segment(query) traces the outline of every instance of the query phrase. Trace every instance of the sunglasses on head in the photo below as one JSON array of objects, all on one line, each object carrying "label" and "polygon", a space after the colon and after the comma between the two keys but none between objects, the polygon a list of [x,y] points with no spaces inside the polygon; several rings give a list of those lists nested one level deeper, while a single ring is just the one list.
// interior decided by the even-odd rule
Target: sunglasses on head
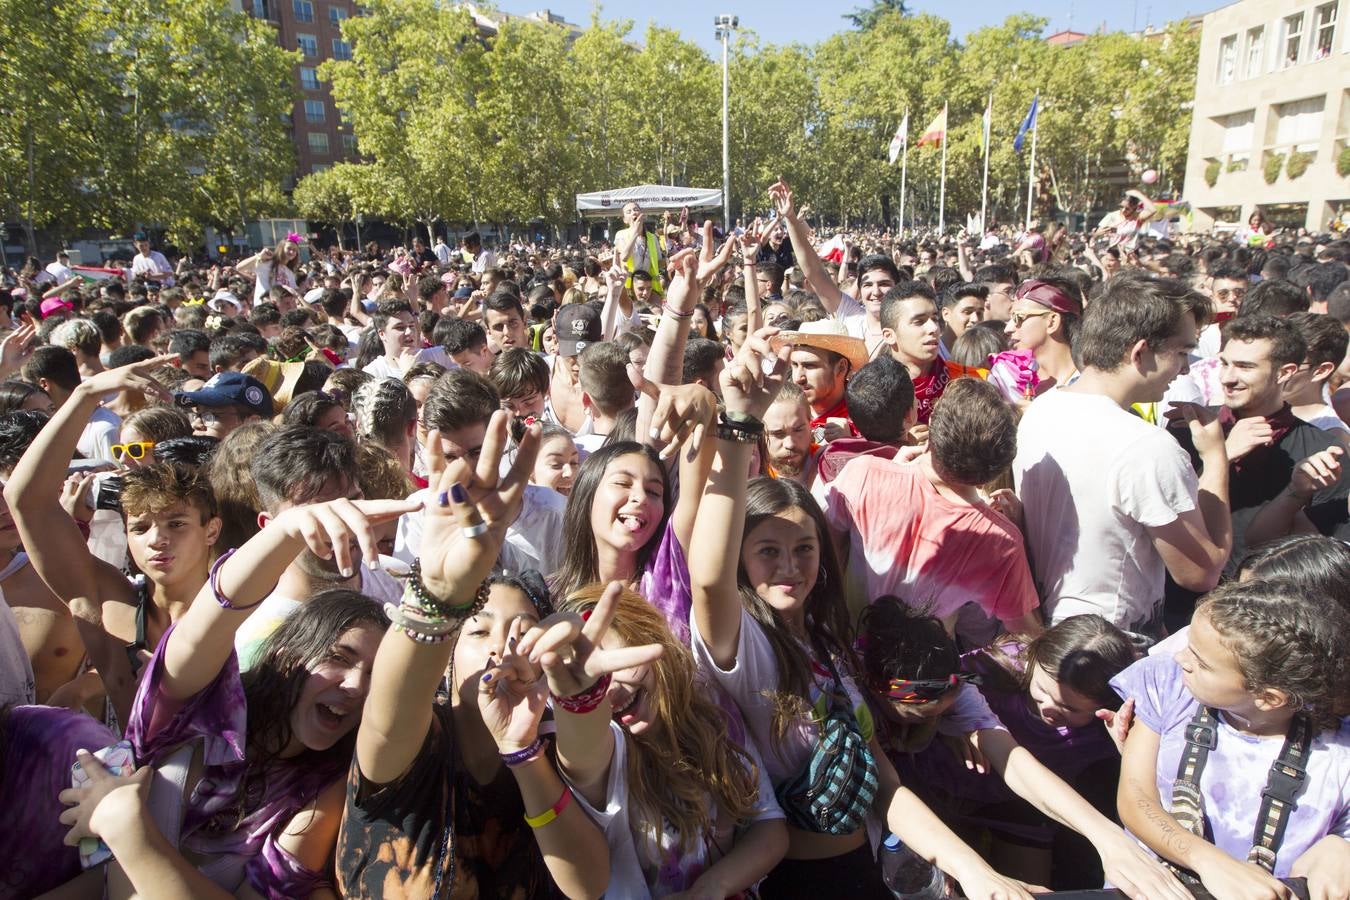
[{"label": "sunglasses on head", "polygon": [[110,449],[115,461],[121,461],[124,457],[136,460],[143,459],[155,445],[155,441],[140,441],[138,442],[120,443],[111,445]]},{"label": "sunglasses on head", "polygon": [[913,704],[923,704],[935,702],[954,690],[961,684],[980,684],[982,680],[978,675],[962,673],[952,675],[945,679],[924,680],[890,679],[885,693],[888,699],[902,703]]}]

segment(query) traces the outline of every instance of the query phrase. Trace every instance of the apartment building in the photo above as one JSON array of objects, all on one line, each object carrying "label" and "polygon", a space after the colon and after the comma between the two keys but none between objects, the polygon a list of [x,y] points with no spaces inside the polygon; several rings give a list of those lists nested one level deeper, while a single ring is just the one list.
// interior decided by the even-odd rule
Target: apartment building
[{"label": "apartment building", "polygon": [[288,49],[298,49],[303,55],[294,72],[295,101],[291,117],[291,130],[297,158],[296,178],[328,168],[334,163],[356,158],[356,141],[351,128],[342,122],[327,84],[320,81],[316,70],[325,59],[350,59],[351,48],[342,38],[341,23],[357,13],[357,4],[349,0],[235,0],[238,7],[256,18],[270,22],[277,29],[278,44]]},{"label": "apartment building", "polygon": [[1196,211],[1195,228],[1203,230],[1237,225],[1257,210],[1284,226],[1323,230],[1342,207],[1350,212],[1350,177],[1340,175],[1350,159],[1340,159],[1350,141],[1350,31],[1344,18],[1350,14],[1350,0],[1243,0],[1204,15],[1184,192]]}]

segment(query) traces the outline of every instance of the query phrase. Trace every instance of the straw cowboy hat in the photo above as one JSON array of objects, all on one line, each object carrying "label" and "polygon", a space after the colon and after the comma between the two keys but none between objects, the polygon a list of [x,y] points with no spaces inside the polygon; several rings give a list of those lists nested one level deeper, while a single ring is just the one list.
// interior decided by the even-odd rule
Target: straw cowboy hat
[{"label": "straw cowboy hat", "polygon": [[833,352],[847,359],[851,367],[851,372],[855,372],[867,364],[870,358],[864,340],[850,335],[844,323],[839,319],[831,317],[819,321],[802,323],[799,330],[781,332],[779,337],[788,344]]}]

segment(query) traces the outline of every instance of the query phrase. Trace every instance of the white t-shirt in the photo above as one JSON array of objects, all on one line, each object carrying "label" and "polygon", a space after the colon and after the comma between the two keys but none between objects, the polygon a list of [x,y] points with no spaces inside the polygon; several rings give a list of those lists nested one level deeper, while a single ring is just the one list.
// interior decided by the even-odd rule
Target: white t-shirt
[{"label": "white t-shirt", "polygon": [[[607,896],[629,898],[662,897],[688,889],[699,876],[722,857],[733,845],[736,838],[731,822],[712,822],[713,842],[705,834],[688,853],[681,850],[679,835],[665,822],[659,834],[651,826],[636,832],[628,801],[626,732],[616,723],[611,721],[610,727],[614,742],[614,751],[610,764],[604,809],[595,809],[578,793],[574,794],[576,801],[604,832],[609,847],[611,874]],[[758,797],[751,814],[751,823],[784,818],[765,768],[753,746],[743,747],[756,764],[758,772]]]},{"label": "white t-shirt", "polygon": [[153,279],[158,279],[168,286],[173,284],[173,270],[167,259],[159,251],[151,250],[148,255],[138,253],[133,260],[131,271],[132,277],[143,276]]},{"label": "white t-shirt", "polygon": [[[556,572],[561,564],[564,550],[562,527],[567,498],[549,488],[527,483],[519,514],[507,531],[506,538],[493,573],[515,574],[532,568],[547,577]],[[420,510],[400,517],[394,556],[410,563],[420,552],[424,511]],[[434,494],[427,488],[413,494],[409,499],[428,504],[436,502]]]},{"label": "white t-shirt", "polygon": [[120,434],[121,418],[102,406],[96,407],[84,429],[77,444],[77,449],[85,458],[105,460],[111,462],[116,462],[112,456],[111,445],[118,442]]},{"label": "white t-shirt", "polygon": [[1013,475],[1025,512],[1025,530],[1033,571],[1050,625],[1079,613],[1097,613],[1123,629],[1149,621],[1163,596],[1165,566],[1146,529],[1166,525],[1197,506],[1198,480],[1187,454],[1167,432],[1124,410],[1104,396],[1057,389],[1032,402],[1019,425]]},{"label": "white t-shirt", "polygon": [[498,261],[497,256],[494,252],[484,249],[479,254],[475,259],[472,265],[472,273],[480,275],[490,268],[496,267]]},{"label": "white t-shirt", "polygon": [[[391,378],[401,381],[404,373],[396,364],[390,362],[385,356],[381,355],[366,366],[363,371],[377,379]],[[427,361],[437,363],[448,369],[458,368],[444,348],[438,345],[419,350],[414,359],[414,363]]]},{"label": "white t-shirt", "polygon": [[850,336],[865,340],[869,357],[875,355],[883,340],[880,332],[868,334],[868,319],[865,308],[862,303],[845,292],[841,292],[841,301],[834,316],[843,322]]},{"label": "white t-shirt", "polygon": [[58,261],[55,261],[46,267],[45,271],[52,276],[56,283],[63,283],[75,275],[75,271],[71,268],[62,264]]}]

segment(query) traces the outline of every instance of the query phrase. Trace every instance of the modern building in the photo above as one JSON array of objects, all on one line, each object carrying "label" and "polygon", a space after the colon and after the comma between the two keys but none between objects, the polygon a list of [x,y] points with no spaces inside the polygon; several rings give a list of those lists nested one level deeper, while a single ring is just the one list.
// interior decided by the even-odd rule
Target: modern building
[{"label": "modern building", "polygon": [[[1184,192],[1195,210],[1195,228],[1202,230],[1243,224],[1255,209],[1282,226],[1322,230],[1344,205],[1350,211],[1350,178],[1338,174],[1338,163],[1350,142],[1350,31],[1344,19],[1350,12],[1350,0],[1241,0],[1204,16]],[[1343,172],[1348,159],[1339,162]]]},{"label": "modern building", "polygon": [[271,23],[277,30],[278,43],[286,49],[299,50],[303,55],[294,72],[295,100],[290,125],[297,158],[296,179],[357,156],[355,135],[341,119],[327,84],[319,80],[316,69],[324,60],[350,58],[351,48],[343,39],[340,26],[344,20],[357,14],[357,4],[349,0],[235,0],[236,6],[256,18]]}]

